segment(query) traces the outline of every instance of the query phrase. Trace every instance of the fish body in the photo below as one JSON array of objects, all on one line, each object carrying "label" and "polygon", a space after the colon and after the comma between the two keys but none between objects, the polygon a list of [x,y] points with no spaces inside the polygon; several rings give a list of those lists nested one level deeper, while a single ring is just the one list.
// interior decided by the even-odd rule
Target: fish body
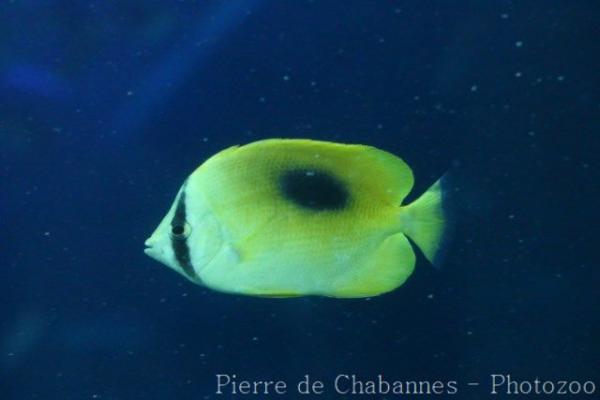
[{"label": "fish body", "polygon": [[344,298],[367,297],[391,291],[404,283],[414,270],[415,254],[407,236],[417,244],[429,260],[434,261],[446,228],[439,180],[413,204],[401,205],[413,185],[413,172],[400,158],[374,147],[299,139],[269,139],[226,149],[209,158],[186,179],[169,211],[147,242],[146,253],[194,282],[222,292],[268,297],[285,297],[316,295]]}]

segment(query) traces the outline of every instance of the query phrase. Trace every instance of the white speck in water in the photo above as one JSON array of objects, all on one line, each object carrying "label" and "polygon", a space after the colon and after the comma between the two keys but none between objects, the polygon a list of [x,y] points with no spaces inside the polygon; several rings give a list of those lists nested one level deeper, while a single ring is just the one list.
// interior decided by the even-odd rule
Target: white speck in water
[{"label": "white speck in water", "polygon": [[135,93],[131,90],[128,90],[126,93],[127,96],[131,96]]},{"label": "white speck in water", "polygon": [[262,97],[258,97],[260,98],[258,99],[260,103],[265,103],[266,100],[265,97],[261,96]]},{"label": "white speck in water", "polygon": [[42,234],[46,237],[49,237],[50,236],[50,232],[48,231],[46,231]]},{"label": "white speck in water", "polygon": [[285,81],[289,81],[290,79],[289,75],[285,74],[287,75],[284,75],[282,79]]},{"label": "white speck in water", "polygon": [[519,71],[517,72],[513,75],[517,78],[523,77],[522,76],[522,72]]},{"label": "white speck in water", "polygon": [[561,82],[564,81],[565,77],[561,75],[557,77],[557,81]]},{"label": "white speck in water", "polygon": [[478,90],[478,86],[476,85],[472,85],[470,89],[472,93],[473,92],[476,92]]},{"label": "white speck in water", "polygon": [[503,19],[508,19],[509,15],[506,13],[504,13],[499,16]]},{"label": "white speck in water", "polygon": [[314,176],[315,174],[315,172],[313,171],[306,171],[306,176]]},{"label": "white speck in water", "polygon": [[434,294],[428,294],[427,297],[429,299],[433,299],[434,298]]},{"label": "white speck in water", "polygon": [[518,41],[516,42],[515,43],[515,47],[519,48],[523,46],[523,42],[522,41]]}]

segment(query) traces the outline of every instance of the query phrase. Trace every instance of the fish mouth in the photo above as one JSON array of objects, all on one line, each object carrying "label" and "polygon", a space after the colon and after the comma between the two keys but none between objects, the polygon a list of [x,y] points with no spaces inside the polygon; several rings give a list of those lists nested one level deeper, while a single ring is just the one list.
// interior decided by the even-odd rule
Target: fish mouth
[{"label": "fish mouth", "polygon": [[145,249],[144,247],[144,253],[149,256],[153,258],[156,258],[156,249],[153,247],[154,243],[151,239],[151,237],[144,242]]}]

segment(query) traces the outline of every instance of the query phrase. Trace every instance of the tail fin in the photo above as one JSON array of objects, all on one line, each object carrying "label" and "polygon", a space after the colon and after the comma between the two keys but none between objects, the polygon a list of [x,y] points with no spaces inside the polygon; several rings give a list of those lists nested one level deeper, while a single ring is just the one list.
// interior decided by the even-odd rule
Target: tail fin
[{"label": "tail fin", "polygon": [[443,188],[447,183],[447,176],[445,175],[436,182],[422,195],[411,204],[401,207],[400,215],[403,233],[416,243],[426,257],[434,266],[439,267],[441,262],[444,245],[448,235],[449,226],[448,215],[448,200],[445,192]]}]

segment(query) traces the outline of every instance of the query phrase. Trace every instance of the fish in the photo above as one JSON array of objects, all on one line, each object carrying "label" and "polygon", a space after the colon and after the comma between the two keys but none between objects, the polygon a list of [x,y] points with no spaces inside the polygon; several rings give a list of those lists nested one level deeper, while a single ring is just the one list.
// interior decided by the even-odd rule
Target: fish
[{"label": "fish", "polygon": [[390,292],[402,285],[413,272],[416,261],[413,243],[431,263],[436,264],[448,232],[448,215],[442,177],[410,204],[402,204],[414,185],[413,171],[401,158],[369,145],[347,144],[307,139],[266,139],[220,151],[205,161],[184,181],[167,213],[145,244],[145,253],[197,284],[223,293],[275,298],[314,296],[341,298],[371,297]]}]

